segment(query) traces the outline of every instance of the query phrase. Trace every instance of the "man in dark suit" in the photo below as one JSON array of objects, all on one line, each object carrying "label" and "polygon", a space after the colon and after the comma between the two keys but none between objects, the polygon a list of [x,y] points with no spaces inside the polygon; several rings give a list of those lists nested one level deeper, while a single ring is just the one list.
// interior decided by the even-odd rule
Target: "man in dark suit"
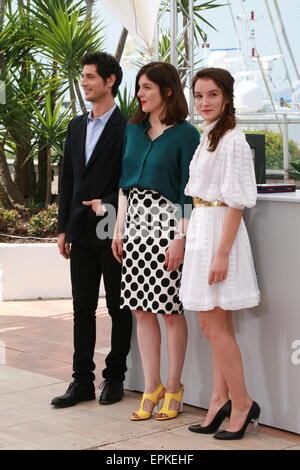
[{"label": "man in dark suit", "polygon": [[[95,365],[93,360],[96,337],[96,312],[99,294],[99,288],[102,275],[104,280],[107,307],[112,321],[111,350],[106,359],[106,367],[102,373],[104,380],[99,403],[110,404],[121,400],[126,369],[126,357],[130,348],[132,320],[130,309],[120,309],[120,299],[121,265],[113,258],[110,236],[97,238],[96,229],[97,223],[106,217],[106,206],[117,208],[118,192],[118,183],[121,171],[121,163],[124,132],[127,120],[116,105],[114,99],[122,79],[122,69],[114,57],[103,52],[87,53],[81,61],[83,68],[81,85],[84,91],[86,101],[92,102],[92,112],[73,118],[69,125],[66,139],[60,191],[58,223],[58,245],[61,255],[70,261],[74,316],[74,335],[73,380],[64,395],[54,398],[51,403],[55,407],[73,406],[80,402],[95,399],[94,375]],[[82,203],[94,199],[100,200],[99,209],[96,216],[91,208]]]}]

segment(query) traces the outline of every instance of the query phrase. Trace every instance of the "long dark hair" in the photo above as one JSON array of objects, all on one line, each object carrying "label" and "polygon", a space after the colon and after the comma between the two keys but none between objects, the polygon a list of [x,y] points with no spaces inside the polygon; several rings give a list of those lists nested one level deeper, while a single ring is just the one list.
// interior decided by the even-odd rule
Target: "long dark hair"
[{"label": "long dark hair", "polygon": [[221,137],[228,131],[236,127],[236,121],[234,103],[234,78],[226,69],[210,67],[212,68],[204,68],[198,71],[193,79],[192,85],[194,95],[196,82],[200,79],[210,79],[221,89],[224,100],[228,102],[225,104],[224,109],[215,127],[208,135],[210,144],[208,151],[215,151],[216,148]]},{"label": "long dark hair", "polygon": [[[143,112],[139,99],[137,95],[139,90],[139,80],[142,75],[146,75],[149,80],[155,83],[159,86],[160,92],[165,104],[162,114],[160,117],[161,123],[168,125],[175,124],[186,119],[188,112],[188,107],[186,99],[184,95],[182,86],[179,75],[176,69],[173,65],[163,62],[151,62],[140,69],[137,75],[135,85],[135,95],[139,104],[138,108],[133,118],[130,122],[133,124],[139,123],[147,118],[147,113]],[[169,95],[170,89],[172,93]]]}]

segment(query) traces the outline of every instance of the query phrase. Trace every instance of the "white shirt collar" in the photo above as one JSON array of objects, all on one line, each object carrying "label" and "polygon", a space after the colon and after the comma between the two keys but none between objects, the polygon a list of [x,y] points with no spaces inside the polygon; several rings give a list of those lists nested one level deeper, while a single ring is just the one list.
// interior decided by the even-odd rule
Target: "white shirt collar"
[{"label": "white shirt collar", "polygon": [[213,130],[217,123],[218,123],[219,119],[211,123],[208,123],[204,122],[201,126],[202,129],[205,134],[207,134],[212,130]]}]

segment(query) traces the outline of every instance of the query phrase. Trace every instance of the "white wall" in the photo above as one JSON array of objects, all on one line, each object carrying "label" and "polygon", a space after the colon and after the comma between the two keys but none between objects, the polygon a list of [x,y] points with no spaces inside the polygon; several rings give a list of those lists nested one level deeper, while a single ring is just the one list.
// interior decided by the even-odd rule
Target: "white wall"
[{"label": "white wall", "polygon": [[[71,298],[70,266],[70,262],[61,256],[55,243],[38,243],[18,244],[0,243],[0,300],[42,299],[55,298]],[[101,284],[100,295],[105,295],[103,284]]]}]

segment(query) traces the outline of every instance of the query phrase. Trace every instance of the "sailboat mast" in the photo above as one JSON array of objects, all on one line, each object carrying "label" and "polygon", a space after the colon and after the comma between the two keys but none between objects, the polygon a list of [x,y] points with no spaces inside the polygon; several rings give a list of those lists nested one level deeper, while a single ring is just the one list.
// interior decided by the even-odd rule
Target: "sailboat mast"
[{"label": "sailboat mast", "polygon": [[235,19],[232,8],[231,4],[231,0],[227,0],[227,4],[229,8],[230,13],[233,26],[236,37],[237,38],[238,48],[241,51],[243,62],[245,69],[247,68],[245,59],[242,46],[242,42],[239,34]]},{"label": "sailboat mast", "polygon": [[[253,42],[254,48],[252,51],[257,59],[261,74],[265,85],[266,91],[269,97],[273,111],[277,121],[278,121],[278,114],[277,114],[275,105],[269,85],[267,78],[261,58],[256,45],[255,36],[252,32],[247,18],[246,12],[244,8],[243,2],[241,0],[241,5],[243,13],[246,19],[246,23],[248,30]],[[282,133],[281,125],[278,122],[278,125],[281,135]],[[253,18],[251,14],[251,20],[254,19],[254,12],[253,14]]]},{"label": "sailboat mast", "polygon": [[285,40],[286,46],[290,55],[296,74],[298,80],[300,80],[300,77],[297,65],[291,48],[286,32],[283,21],[278,3],[278,1],[277,0],[273,0],[274,4],[277,14],[281,27],[284,40]]},{"label": "sailboat mast", "polygon": [[291,79],[288,69],[287,65],[281,45],[276,29],[273,19],[273,18],[268,1],[269,0],[265,0],[266,9],[267,9],[270,21],[271,24],[274,32],[274,35],[276,39],[279,51],[282,57],[282,61],[285,69],[287,79],[290,85],[292,91],[294,91],[294,90]]},{"label": "sailboat mast", "polygon": [[[277,120],[278,120],[278,113],[277,115],[275,104],[272,95],[267,78],[265,72],[261,58],[256,49],[255,51],[255,56],[257,59],[259,66],[263,79],[265,85],[271,104],[274,114]],[[278,126],[281,134],[283,134],[282,131],[281,126],[278,122]]]}]

